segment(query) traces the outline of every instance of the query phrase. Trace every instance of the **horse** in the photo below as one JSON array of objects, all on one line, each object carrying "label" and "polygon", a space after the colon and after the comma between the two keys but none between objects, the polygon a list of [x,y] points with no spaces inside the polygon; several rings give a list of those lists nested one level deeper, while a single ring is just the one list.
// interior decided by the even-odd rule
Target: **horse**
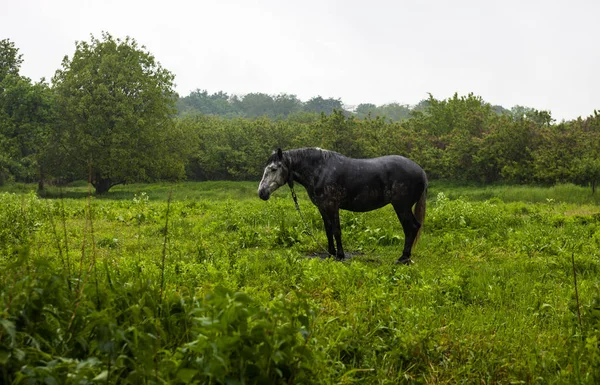
[{"label": "horse", "polygon": [[312,203],[318,208],[323,220],[328,242],[328,253],[342,261],[345,257],[342,244],[339,213],[340,209],[357,212],[366,212],[392,204],[403,229],[405,237],[403,252],[396,262],[409,265],[413,246],[419,236],[425,216],[428,180],[423,169],[412,160],[398,155],[391,155],[366,159],[354,159],[335,152],[316,148],[301,148],[284,151],[277,149],[268,159],[258,189],[258,196],[266,202],[273,192],[287,183],[292,188],[295,181],[304,187]]}]

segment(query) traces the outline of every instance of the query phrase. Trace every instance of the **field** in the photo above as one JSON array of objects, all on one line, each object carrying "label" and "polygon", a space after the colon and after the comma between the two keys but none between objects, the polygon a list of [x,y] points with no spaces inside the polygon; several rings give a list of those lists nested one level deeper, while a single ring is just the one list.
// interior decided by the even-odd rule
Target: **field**
[{"label": "field", "polygon": [[[568,184],[550,188],[511,186],[469,187],[433,182],[430,186],[426,222],[410,266],[395,266],[403,242],[402,231],[391,207],[368,213],[341,212],[343,244],[352,257],[343,262],[318,257],[321,252],[296,211],[287,187],[281,189],[266,203],[256,197],[257,183],[243,182],[188,183],[117,186],[104,196],[90,196],[86,184],[50,190],[45,198],[35,196],[32,185],[11,185],[0,194],[0,383],[41,384],[186,384],[265,384],[532,383],[599,384],[600,378],[600,198],[589,190]],[[300,187],[299,199],[308,227],[322,245],[326,242],[319,214]]]}]

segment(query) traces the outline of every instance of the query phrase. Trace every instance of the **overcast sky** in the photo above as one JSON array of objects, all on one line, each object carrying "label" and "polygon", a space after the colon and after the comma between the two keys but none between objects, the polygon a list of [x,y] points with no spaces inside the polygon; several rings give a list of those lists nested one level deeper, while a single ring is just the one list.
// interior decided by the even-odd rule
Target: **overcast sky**
[{"label": "overcast sky", "polygon": [[244,94],[252,92],[296,94],[303,102],[314,96],[341,98],[345,105],[392,103],[415,104],[430,94],[439,99],[472,92],[488,102],[509,108],[517,104],[551,111],[557,121],[589,116],[600,107],[600,0],[541,1],[519,0],[490,1],[348,0],[194,0],[143,0],[2,0],[0,21],[0,39],[10,38],[23,55],[21,74],[35,80],[51,78],[65,55],[73,56],[75,41],[90,40],[90,33],[99,38],[104,30],[116,37],[130,36],[148,49],[163,66],[175,74],[176,90],[183,96],[198,88],[214,92],[222,90],[230,94]]}]

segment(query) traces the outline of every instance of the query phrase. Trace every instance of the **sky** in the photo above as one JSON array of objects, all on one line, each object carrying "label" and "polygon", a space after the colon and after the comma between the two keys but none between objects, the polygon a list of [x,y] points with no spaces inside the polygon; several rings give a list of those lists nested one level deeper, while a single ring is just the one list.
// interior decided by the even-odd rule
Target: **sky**
[{"label": "sky", "polygon": [[294,94],[304,101],[316,96],[340,98],[348,108],[363,103],[383,104],[394,103],[414,105],[432,94],[437,100],[472,93],[490,103],[508,108],[517,105],[550,111],[557,121],[586,117],[600,109],[600,0],[506,0],[502,1],[466,0],[372,0],[366,1],[344,0],[194,0],[144,0],[1,0],[0,39],[9,38],[24,56],[20,74],[37,81],[43,77],[50,80],[66,55],[73,56],[76,41],[90,41],[90,35],[100,38],[103,30],[118,38],[131,37],[153,54],[163,67],[175,74],[176,89],[182,97],[197,89],[241,95],[253,92]]}]

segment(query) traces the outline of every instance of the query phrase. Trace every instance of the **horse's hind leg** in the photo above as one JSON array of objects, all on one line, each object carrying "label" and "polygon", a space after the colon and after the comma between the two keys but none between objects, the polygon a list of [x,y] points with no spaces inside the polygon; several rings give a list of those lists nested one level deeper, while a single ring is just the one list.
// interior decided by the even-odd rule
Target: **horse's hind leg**
[{"label": "horse's hind leg", "polygon": [[333,220],[329,214],[323,209],[319,208],[324,224],[326,234],[328,243],[328,253],[333,256],[337,254],[334,246],[333,231]]},{"label": "horse's hind leg", "polygon": [[405,237],[403,253],[396,263],[409,264],[411,261],[411,251],[421,225],[414,215],[409,205],[408,206],[397,204],[392,204],[395,210],[404,232]]},{"label": "horse's hind leg", "polygon": [[341,233],[341,229],[339,215],[339,210],[336,210],[334,214],[333,227],[333,233],[336,243],[337,248],[336,257],[337,260],[344,260],[345,258],[345,254],[342,246]]}]

